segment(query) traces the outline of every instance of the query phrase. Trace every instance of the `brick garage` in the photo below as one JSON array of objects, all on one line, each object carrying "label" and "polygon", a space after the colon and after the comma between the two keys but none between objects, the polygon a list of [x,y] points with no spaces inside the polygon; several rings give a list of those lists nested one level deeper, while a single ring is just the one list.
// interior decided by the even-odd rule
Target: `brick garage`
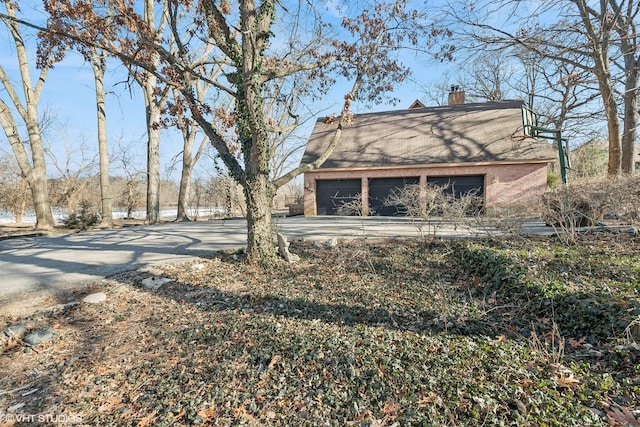
[{"label": "brick garage", "polygon": [[[450,105],[427,108],[416,102],[411,109],[356,115],[352,124],[344,125],[340,143],[321,167],[304,175],[304,215],[334,215],[341,202],[360,196],[365,214],[390,215],[397,213],[383,206],[380,200],[387,193],[406,184],[452,183],[455,188],[469,189],[476,188],[484,207],[489,210],[511,207],[525,207],[537,202],[545,191],[549,165],[555,161],[555,152],[546,140],[538,140],[525,136],[522,129],[522,101],[508,101],[468,104],[460,103],[465,97],[458,92],[450,94]],[[310,137],[302,162],[307,163],[314,161],[324,152],[335,132],[338,124],[318,120]]]}]

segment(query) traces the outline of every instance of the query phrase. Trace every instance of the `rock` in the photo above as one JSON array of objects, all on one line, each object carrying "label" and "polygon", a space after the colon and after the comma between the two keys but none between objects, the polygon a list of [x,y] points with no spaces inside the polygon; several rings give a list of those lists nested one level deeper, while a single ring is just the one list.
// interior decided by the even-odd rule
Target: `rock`
[{"label": "rock", "polygon": [[334,237],[335,238],[332,238],[326,242],[326,246],[329,247],[334,247],[338,245],[338,238]]},{"label": "rock", "polygon": [[201,271],[204,270],[205,267],[204,264],[200,263],[196,263],[198,264],[194,264],[191,266],[191,270],[197,271]]},{"label": "rock", "polygon": [[171,281],[173,280],[168,278],[154,277],[150,277],[143,280],[142,281],[143,286],[148,289],[155,290],[159,289],[162,286],[167,283],[173,282]]},{"label": "rock", "polygon": [[82,301],[86,303],[95,304],[100,303],[106,301],[107,297],[105,293],[101,292],[97,293],[90,294],[84,297]]},{"label": "rock", "polygon": [[277,237],[279,253],[287,262],[291,263],[299,261],[300,257],[296,254],[292,254],[289,250],[289,246],[290,244],[287,239],[284,235],[278,232]]},{"label": "rock", "polygon": [[9,338],[16,338],[20,339],[25,335],[27,331],[27,327],[26,323],[22,322],[21,322],[14,324],[7,327],[3,334]]},{"label": "rock", "polygon": [[[7,407],[7,412],[10,413],[14,413],[23,408],[23,407],[27,405],[24,403],[19,403],[17,404],[12,406],[8,408]],[[9,425],[11,425],[10,423]]]},{"label": "rock", "polygon": [[36,346],[42,343],[47,342],[52,340],[54,336],[53,332],[49,330],[38,330],[40,331],[35,331],[25,336],[23,341],[32,346]]},{"label": "rock", "polygon": [[148,267],[141,268],[139,271],[143,273],[149,274],[151,276],[162,276],[165,272],[161,269],[156,267],[150,266],[146,266]]},{"label": "rock", "polygon": [[45,308],[35,313],[32,317],[35,318],[47,318],[53,314],[57,314],[80,304],[78,301],[73,301],[71,302],[62,304],[58,304],[54,306]]}]

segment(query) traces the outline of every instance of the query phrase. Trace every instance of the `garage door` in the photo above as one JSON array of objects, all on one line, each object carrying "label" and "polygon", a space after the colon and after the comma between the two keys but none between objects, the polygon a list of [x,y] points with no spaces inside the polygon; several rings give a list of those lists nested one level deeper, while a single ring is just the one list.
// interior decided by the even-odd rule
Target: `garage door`
[{"label": "garage door", "polygon": [[445,192],[449,194],[454,194],[456,198],[465,195],[471,194],[478,197],[479,203],[477,207],[478,209],[482,209],[482,203],[484,192],[484,175],[471,175],[467,176],[450,176],[428,177],[426,181],[430,184],[446,188]]},{"label": "garage door", "polygon": [[373,215],[385,216],[402,215],[406,215],[406,210],[404,206],[400,204],[396,205],[385,205],[389,196],[395,191],[401,190],[408,185],[416,185],[420,182],[418,177],[406,177],[402,178],[373,178],[369,180],[369,208]]},{"label": "garage door", "polygon": [[317,215],[336,215],[339,207],[346,202],[354,200],[355,196],[360,196],[362,187],[360,178],[350,180],[322,180],[316,181],[316,209]]}]

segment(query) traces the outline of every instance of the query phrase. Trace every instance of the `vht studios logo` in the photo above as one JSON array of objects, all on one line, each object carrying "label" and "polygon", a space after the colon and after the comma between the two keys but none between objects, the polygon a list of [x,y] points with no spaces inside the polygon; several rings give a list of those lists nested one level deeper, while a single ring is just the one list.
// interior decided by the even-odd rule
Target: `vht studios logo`
[{"label": "vht studios logo", "polygon": [[0,424],[9,423],[29,423],[33,424],[37,423],[70,424],[82,422],[82,418],[77,415],[72,415],[40,414],[0,414]]}]

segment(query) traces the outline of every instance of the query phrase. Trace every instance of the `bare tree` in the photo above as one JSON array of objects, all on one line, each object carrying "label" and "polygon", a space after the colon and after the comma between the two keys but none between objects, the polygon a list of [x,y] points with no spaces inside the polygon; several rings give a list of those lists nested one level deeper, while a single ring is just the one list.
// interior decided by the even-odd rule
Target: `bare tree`
[{"label": "bare tree", "polygon": [[184,145],[182,153],[182,164],[178,198],[176,220],[181,221],[189,221],[188,207],[191,191],[192,175],[195,165],[202,155],[207,146],[208,140],[203,136],[194,155],[193,150],[198,133],[192,126],[186,125],[180,128],[183,135]]},{"label": "bare tree", "polygon": [[143,168],[136,160],[136,156],[132,151],[132,144],[126,144],[121,141],[116,152],[114,154],[114,165],[120,169],[125,176],[121,178],[115,177],[113,181],[115,189],[113,193],[119,196],[117,206],[125,208],[126,212],[126,218],[133,219],[133,211],[138,208],[144,205],[143,200],[143,196],[144,192],[143,187],[146,183]]},{"label": "bare tree", "polygon": [[[479,99],[489,101],[495,101],[507,99],[509,98],[510,77],[514,75],[514,70],[515,66],[508,56],[509,54],[503,50],[484,52],[477,56],[472,60],[465,61],[469,67],[462,67],[461,71],[467,77],[461,83],[465,90],[467,96],[471,99]],[[465,80],[469,82],[465,85]]]},{"label": "bare tree", "polygon": [[[146,206],[148,223],[154,224],[159,221],[160,203],[160,143],[161,129],[160,125],[162,112],[168,98],[168,90],[159,88],[159,79],[155,73],[145,69],[139,69],[126,62],[124,63],[129,66],[131,74],[142,88],[145,104],[147,131],[147,197]],[[166,12],[170,1],[164,0],[159,3],[163,11],[157,16],[156,11],[156,0],[144,0],[142,22],[149,31],[149,36],[156,38],[162,34],[166,25]],[[160,56],[158,52],[148,51],[147,62],[153,70],[157,69],[160,63]]]},{"label": "bare tree", "polygon": [[522,99],[526,106],[537,113],[539,126],[554,129],[561,129],[564,137],[572,140],[582,141],[592,139],[598,130],[597,124],[604,120],[604,116],[595,103],[598,97],[597,83],[591,74],[572,65],[544,58],[519,46],[498,46],[486,52],[464,47],[458,48],[455,62],[459,64],[456,73],[447,73],[442,80],[435,84],[436,100],[443,100],[452,85],[461,85],[465,90],[467,99],[472,102],[482,102],[513,98]]},{"label": "bare tree", "polygon": [[[168,109],[173,118],[170,120],[181,132],[183,139],[183,149],[181,154],[182,164],[178,199],[177,214],[176,219],[179,221],[188,221],[189,219],[187,207],[189,203],[193,171],[195,166],[204,153],[208,145],[209,141],[207,137],[202,135],[198,127],[188,115],[188,111],[183,107],[179,107],[179,104],[183,99],[176,88],[172,88],[173,100],[168,103]],[[210,85],[206,82],[193,81],[193,89],[200,100],[205,97]],[[202,138],[194,153],[195,144],[198,137]]]},{"label": "bare tree", "polygon": [[[141,15],[138,8],[123,0],[110,1],[108,5],[113,8],[87,8],[84,2],[69,0],[47,0],[48,9],[53,15],[49,25],[60,30],[48,30],[67,37],[77,37],[74,27],[90,25],[117,30],[118,49],[109,50],[132,66],[139,67],[163,83],[178,88],[193,118],[218,152],[230,174],[244,189],[247,209],[248,255],[251,262],[269,265],[275,254],[272,240],[271,203],[277,189],[300,174],[318,167],[326,160],[340,139],[342,128],[354,120],[350,108],[354,99],[380,103],[394,86],[411,73],[398,59],[398,49],[409,46],[427,52],[433,47],[433,41],[444,32],[428,24],[424,11],[411,10],[406,0],[354,4],[350,2],[341,15],[342,37],[336,37],[338,27],[329,22],[324,22],[312,2],[301,1],[287,6],[275,0],[254,1],[239,0],[234,13],[228,1],[203,0],[197,5],[189,0],[170,1],[166,17],[169,21],[184,18],[196,23],[189,48],[194,48],[198,42],[209,43],[210,37],[215,48],[210,60],[223,64],[224,73],[213,81],[210,76],[172,52],[158,26],[151,27],[147,10]],[[338,78],[352,82],[352,89],[347,91],[342,111],[334,119],[339,122],[334,138],[324,154],[311,164],[302,165],[274,179],[270,175],[270,135],[272,128],[265,110],[265,89],[271,82],[286,81],[296,75],[304,75],[314,81],[314,96],[322,96]],[[212,118],[219,110],[196,96],[187,82],[189,77],[209,82],[218,90],[234,98],[234,111],[224,113],[231,125],[222,132],[212,124]],[[276,38],[273,29],[286,26],[292,29],[286,39]],[[188,28],[186,21],[167,26],[174,29]],[[234,133],[234,141],[229,141],[227,131]],[[193,13],[177,13],[180,7]],[[91,45],[97,42],[93,39],[82,42]],[[346,11],[357,11],[349,16]]]},{"label": "bare tree", "polygon": [[[141,0],[142,13],[137,22],[129,21],[122,13],[134,8],[127,2],[111,2],[95,7],[84,2],[75,2],[76,10],[66,6],[64,1],[44,0],[45,9],[52,15],[51,23],[55,25],[55,30],[41,28],[41,39],[40,58],[46,58],[72,46],[78,49],[93,66],[96,83],[96,94],[98,98],[104,71],[95,67],[104,67],[106,52],[118,57],[115,53],[128,51],[127,41],[117,36],[121,24],[133,32],[138,26],[146,31],[145,36],[153,40],[161,37],[166,28],[168,1]],[[151,70],[137,67],[129,61],[123,61],[131,77],[142,90],[145,106],[147,133],[147,219],[149,223],[157,223],[160,207],[160,139],[162,127],[162,113],[168,97],[168,90],[160,86],[158,77],[154,71],[159,66],[160,60],[159,53],[148,50],[143,53],[145,62]],[[100,12],[107,13],[107,19],[100,20]],[[72,19],[73,23],[65,23],[61,17]],[[99,121],[104,119],[98,104]],[[157,14],[156,3],[160,4],[161,11]],[[60,37],[64,33],[69,37]],[[106,138],[106,134],[99,137]]]},{"label": "bare tree", "polygon": [[[50,67],[49,63],[42,64],[35,84],[32,80],[29,59],[21,27],[17,20],[18,5],[14,2],[6,0],[2,2],[7,12],[0,16],[1,21],[8,29],[16,53],[21,80],[19,87],[12,82],[4,67],[0,65],[0,81],[4,88],[4,94],[0,101],[0,123],[15,155],[22,174],[29,186],[36,216],[36,228],[43,229],[51,229],[55,224],[48,195],[46,164],[39,120],[38,105]],[[26,135],[21,135],[19,130],[21,122],[26,130]],[[20,87],[23,92],[21,97],[18,91]]]},{"label": "bare tree", "polygon": [[49,159],[51,164],[59,175],[54,181],[51,192],[56,198],[56,202],[58,206],[63,205],[66,209],[69,217],[75,217],[80,207],[86,200],[84,200],[87,186],[91,183],[89,178],[94,175],[96,163],[95,155],[90,152],[85,141],[83,141],[78,144],[73,144],[75,148],[71,148],[71,143],[69,143],[63,134],[60,139],[63,144],[58,144],[58,148],[64,147],[64,156],[61,160],[60,155],[53,152],[52,148],[46,147],[45,152]]},{"label": "bare tree", "polygon": [[295,162],[299,157],[295,155],[303,150],[306,145],[306,138],[299,134],[299,126],[305,122],[296,111],[301,111],[303,94],[310,89],[310,82],[303,76],[295,76],[289,82],[275,82],[265,87],[265,108],[270,128],[269,141],[271,177],[276,178],[295,168]]},{"label": "bare tree", "polygon": [[29,189],[28,184],[22,175],[13,155],[3,155],[0,159],[0,209],[9,211],[14,217],[16,223],[22,223],[24,213],[27,207],[31,207]]},{"label": "bare tree", "polygon": [[99,157],[99,167],[101,202],[101,225],[105,227],[111,227],[113,224],[113,202],[110,182],[109,161],[107,133],[106,126],[106,114],[105,97],[104,78],[107,57],[104,51],[94,47],[89,47],[91,63],[94,75],[97,112],[97,122]]},{"label": "bare tree", "polygon": [[[637,27],[640,22],[640,3],[634,0],[590,2],[586,0],[563,0],[531,1],[469,2],[464,0],[451,7],[451,15],[470,29],[466,33],[470,40],[483,46],[520,46],[535,54],[539,58],[550,60],[573,67],[594,77],[604,108],[607,123],[609,156],[608,173],[612,176],[622,172],[633,173],[639,115],[638,111],[640,50]],[[507,26],[495,26],[487,23],[499,16],[508,18],[508,22],[516,26],[516,31],[506,31]],[[622,113],[618,104],[618,98],[623,100]],[[622,132],[620,121],[621,112],[623,117]]]},{"label": "bare tree", "polygon": [[[112,197],[110,186],[109,159],[108,147],[106,109],[104,80],[107,63],[107,52],[96,45],[87,46],[72,38],[62,38],[48,31],[39,31],[38,57],[40,62],[48,63],[52,58],[57,61],[62,59],[69,50],[73,49],[79,52],[84,58],[91,65],[94,77],[97,125],[97,139],[100,164],[99,174],[100,178],[101,208],[101,226],[106,227],[113,226]],[[99,36],[98,32],[88,27],[77,29],[82,37],[90,39]]]}]

